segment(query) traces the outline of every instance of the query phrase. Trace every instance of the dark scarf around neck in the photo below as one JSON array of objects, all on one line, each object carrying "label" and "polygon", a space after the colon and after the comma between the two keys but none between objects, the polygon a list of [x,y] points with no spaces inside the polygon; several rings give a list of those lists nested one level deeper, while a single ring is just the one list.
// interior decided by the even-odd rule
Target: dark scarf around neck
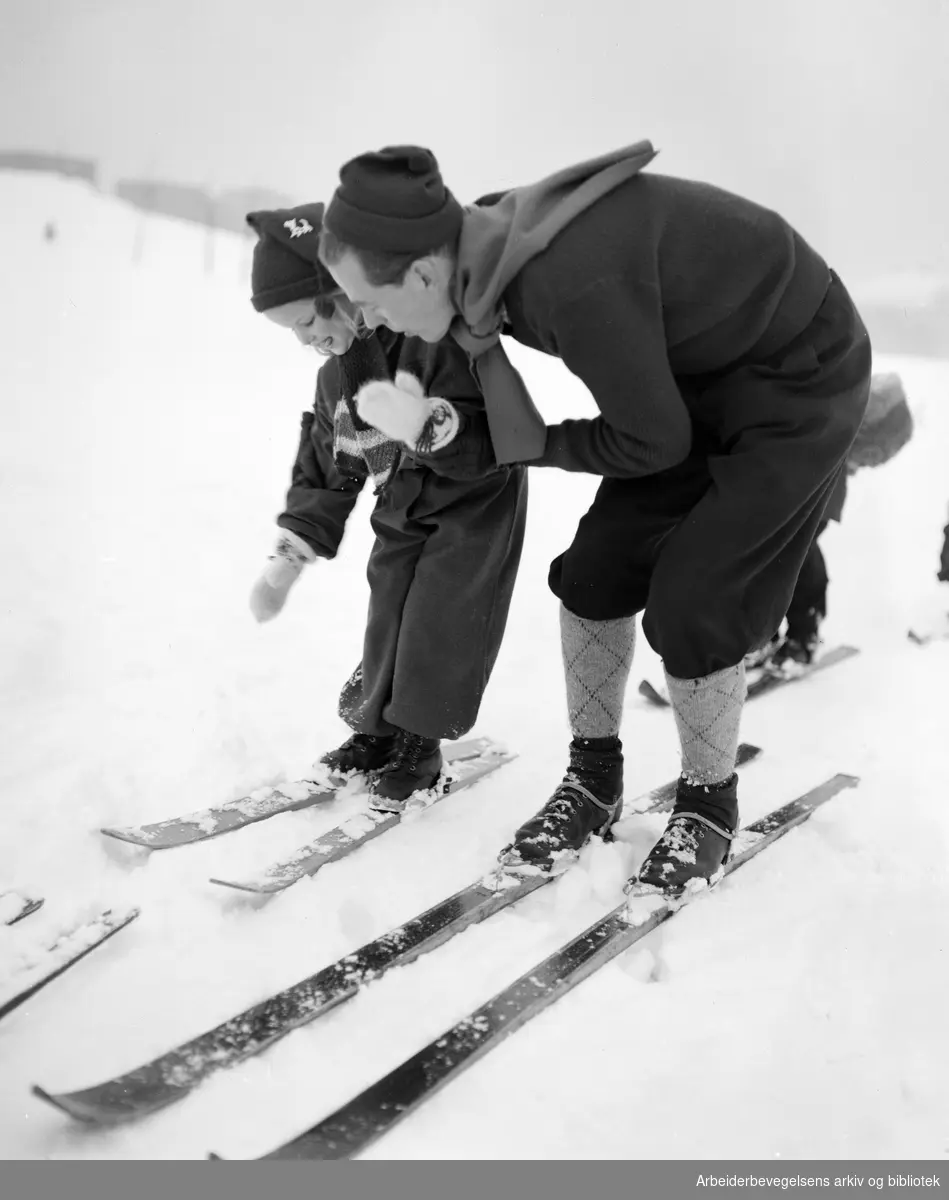
[{"label": "dark scarf around neck", "polygon": [[520,375],[509,360],[500,341],[504,291],[529,261],[545,250],[554,238],[575,218],[621,184],[639,173],[657,154],[649,140],[641,142],[559,171],[533,184],[510,190],[495,205],[467,207],[460,240],[452,297],[459,315],[451,327],[451,334],[468,355],[482,392],[497,463],[528,462],[543,455],[546,442],[546,425]]}]

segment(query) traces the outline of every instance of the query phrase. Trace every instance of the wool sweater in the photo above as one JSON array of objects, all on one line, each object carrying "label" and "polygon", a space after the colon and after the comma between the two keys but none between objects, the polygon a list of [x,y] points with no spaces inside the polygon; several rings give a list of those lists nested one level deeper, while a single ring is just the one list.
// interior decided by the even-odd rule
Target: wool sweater
[{"label": "wool sweater", "polygon": [[571,221],[548,248],[529,261],[504,292],[505,332],[528,347],[556,356],[588,387],[602,415],[592,420],[569,420],[549,428],[544,456],[531,464],[617,477],[633,477],[667,470],[687,457],[692,443],[692,407],[701,403],[701,380],[773,356],[804,331],[820,306],[832,278],[827,264],[781,216],[755,203],[707,184],[646,172],[628,180]]}]

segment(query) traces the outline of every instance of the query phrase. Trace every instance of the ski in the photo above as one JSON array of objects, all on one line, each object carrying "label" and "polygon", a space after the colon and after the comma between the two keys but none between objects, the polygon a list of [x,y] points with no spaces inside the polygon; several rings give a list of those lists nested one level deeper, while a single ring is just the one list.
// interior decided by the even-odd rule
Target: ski
[{"label": "ski", "polygon": [[[268,866],[259,874],[243,880],[213,878],[209,881],[220,886],[258,894],[268,894],[282,891],[306,876],[314,874],[325,865],[338,860],[400,823],[406,812],[378,811],[367,808],[282,860]],[[481,739],[477,753],[463,758],[450,758],[451,771],[447,773],[447,779],[412,801],[407,811],[430,807],[448,795],[468,787],[515,758],[488,739]]]},{"label": "ski", "polygon": [[919,646],[926,646],[934,642],[949,640],[949,628],[925,632],[910,628],[907,635],[910,641]]},{"label": "ski", "polygon": [[0,893],[0,923],[10,926],[30,915],[42,907],[44,902],[43,898],[31,898],[12,891]]},{"label": "ski", "polygon": [[[330,1012],[393,967],[405,965],[443,945],[460,932],[507,908],[555,878],[551,874],[504,882],[492,875],[480,880],[308,978],[250,1008],[212,1030],[127,1073],[89,1088],[65,1093],[51,1093],[35,1085],[32,1093],[78,1120],[104,1125],[128,1122],[168,1106],[188,1094],[207,1076],[254,1056],[294,1030]],[[676,781],[672,781],[640,796],[628,809],[633,813],[668,810],[675,803]],[[744,744],[739,749],[738,766],[752,761],[762,753],[758,747]]]},{"label": "ski", "polygon": [[[222,804],[154,823],[134,826],[101,828],[100,832],[109,837],[152,850],[168,849],[207,840],[283,813],[296,811],[332,801],[350,780],[342,778],[335,782],[321,783],[315,781],[301,780],[275,787],[261,787],[245,796]],[[481,754],[486,739],[476,739],[445,748],[445,759],[452,762]]]},{"label": "ski", "polygon": [[78,922],[58,937],[55,942],[40,951],[35,961],[18,971],[6,982],[6,991],[0,990],[0,1018],[8,1014],[127,925],[139,915],[137,907],[119,911],[107,910],[90,919]]},{"label": "ski", "polygon": [[[747,673],[752,677],[747,687],[746,699],[750,700],[769,692],[780,686],[807,678],[819,671],[851,658],[859,653],[859,648],[847,645],[840,645],[824,653],[816,661],[788,674],[766,668],[755,668]],[[639,693],[653,705],[666,708],[670,706],[668,697],[648,680],[643,679],[638,686]]]},{"label": "ski", "polygon": [[[260,1158],[265,1159],[348,1159],[357,1156],[474,1062],[601,967],[670,918],[693,898],[710,890],[702,887],[673,899],[654,892],[633,896],[410,1058],[345,1105],[297,1137]],[[820,806],[844,789],[858,785],[858,778],[839,773],[808,793],[741,830],[723,874],[729,874],[806,819]]]}]

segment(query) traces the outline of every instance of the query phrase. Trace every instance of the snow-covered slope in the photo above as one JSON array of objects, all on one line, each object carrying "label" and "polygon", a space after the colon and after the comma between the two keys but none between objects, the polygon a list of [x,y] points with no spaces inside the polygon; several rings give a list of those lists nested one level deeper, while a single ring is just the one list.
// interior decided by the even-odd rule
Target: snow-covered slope
[{"label": "snow-covered slope", "polygon": [[[339,559],[310,569],[277,622],[255,625],[246,598],[269,547],[318,362],[250,309],[247,243],[139,213],[79,183],[0,173],[0,211],[7,231],[0,362],[0,718],[0,879],[47,898],[43,910],[0,933],[0,978],[78,911],[133,902],[140,920],[0,1023],[0,1156],[10,1158],[189,1158],[258,1155],[330,1112],[618,902],[622,883],[662,827],[661,817],[627,823],[623,842],[593,846],[567,877],[412,966],[395,971],[342,1008],[242,1067],[213,1078],[182,1104],[134,1126],[101,1133],[76,1127],[29,1095],[29,1085],[78,1088],[135,1065],[316,970],[477,877],[561,777],[567,737],[555,601],[546,588],[547,562],[566,545],[597,481],[534,471],[528,540],[505,644],[476,731],[506,740],[520,757],[501,773],[260,906],[210,886],[208,877],[265,863],[332,824],[326,812],[291,813],[207,844],[145,856],[98,835],[99,826],[159,819],[296,775],[346,734],[335,713],[337,691],[360,656],[370,497],[359,502]],[[861,645],[860,658],[748,707],[742,736],[767,750],[743,783],[743,817],[749,821],[841,770],[863,779],[776,847],[517,1034],[371,1150],[372,1158],[940,1157],[946,1148],[947,954],[946,692],[949,642],[919,650],[905,640],[908,623],[949,605],[933,579],[949,495],[949,365],[888,359],[875,368],[900,370],[917,419],[917,437],[891,464],[853,479],[845,521],[823,540],[832,577],[827,639]],[[671,716],[645,708],[631,685],[624,729],[629,795],[675,776],[678,766]],[[548,418],[590,412],[590,399],[559,363],[511,348]],[[659,667],[641,640],[632,681]]]}]

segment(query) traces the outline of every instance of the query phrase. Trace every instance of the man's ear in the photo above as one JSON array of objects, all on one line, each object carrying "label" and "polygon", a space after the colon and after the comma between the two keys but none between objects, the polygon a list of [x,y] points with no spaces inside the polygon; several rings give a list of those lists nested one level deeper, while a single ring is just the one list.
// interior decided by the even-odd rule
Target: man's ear
[{"label": "man's ear", "polygon": [[416,260],[410,265],[408,274],[412,276],[417,285],[426,290],[434,286],[438,278],[435,260],[430,255]]},{"label": "man's ear", "polygon": [[443,287],[451,276],[452,264],[445,256],[437,255],[428,255],[414,261],[409,268],[408,274],[413,276],[417,284],[422,288],[427,289]]}]

